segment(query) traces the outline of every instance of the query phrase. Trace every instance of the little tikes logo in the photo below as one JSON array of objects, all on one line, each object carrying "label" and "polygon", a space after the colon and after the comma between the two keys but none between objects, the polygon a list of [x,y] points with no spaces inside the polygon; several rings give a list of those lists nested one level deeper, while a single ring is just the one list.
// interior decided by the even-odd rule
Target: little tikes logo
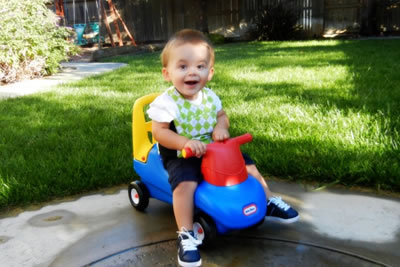
[{"label": "little tikes logo", "polygon": [[248,216],[255,213],[257,210],[257,206],[255,204],[251,204],[246,206],[243,208],[243,214],[246,216]]}]

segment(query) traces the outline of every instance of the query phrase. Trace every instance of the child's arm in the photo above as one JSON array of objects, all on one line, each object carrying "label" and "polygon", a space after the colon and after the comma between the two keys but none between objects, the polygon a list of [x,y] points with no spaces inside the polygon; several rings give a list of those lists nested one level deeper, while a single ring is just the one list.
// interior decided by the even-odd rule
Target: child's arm
[{"label": "child's arm", "polygon": [[222,108],[217,114],[217,123],[215,127],[213,132],[212,137],[214,141],[222,141],[230,137],[229,132],[229,130],[228,132],[229,126],[229,119],[224,110]]},{"label": "child's arm", "polygon": [[170,129],[169,130],[170,123],[152,121],[152,133],[155,139],[163,146],[170,149],[177,150],[181,150],[184,148],[189,147],[192,151],[197,157],[201,157],[205,153],[206,149],[206,144],[200,141],[195,140],[191,140],[186,137],[180,135]]}]

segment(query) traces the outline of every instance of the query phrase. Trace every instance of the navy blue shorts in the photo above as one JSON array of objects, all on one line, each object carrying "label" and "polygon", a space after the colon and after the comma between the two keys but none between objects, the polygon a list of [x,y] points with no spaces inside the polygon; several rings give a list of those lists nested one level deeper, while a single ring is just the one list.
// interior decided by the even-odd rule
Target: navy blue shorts
[{"label": "navy blue shorts", "polygon": [[[172,191],[182,182],[189,181],[193,181],[199,183],[202,181],[203,177],[201,170],[201,166],[202,158],[193,157],[188,159],[180,158],[170,159],[164,163],[164,167],[165,167],[169,175],[169,179],[168,180],[171,186]],[[244,160],[246,165],[251,165],[255,162],[246,154],[242,153]]]}]

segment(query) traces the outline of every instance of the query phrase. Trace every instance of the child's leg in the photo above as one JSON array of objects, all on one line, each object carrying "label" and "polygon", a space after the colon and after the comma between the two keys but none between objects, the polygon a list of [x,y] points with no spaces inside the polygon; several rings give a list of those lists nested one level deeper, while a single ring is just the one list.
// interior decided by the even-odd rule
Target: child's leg
[{"label": "child's leg", "polygon": [[197,248],[202,242],[198,240],[193,230],[194,200],[194,194],[198,184],[202,178],[200,170],[201,163],[201,159],[197,158],[190,158],[188,159],[178,158],[165,161],[165,166],[168,172],[169,176],[168,180],[171,186],[173,201],[172,199],[174,213],[178,229],[178,261],[181,266],[201,266],[201,259],[200,254]]},{"label": "child's leg", "polygon": [[247,172],[258,180],[262,186],[265,192],[267,200],[267,212],[266,217],[268,220],[277,221],[285,223],[291,223],[295,222],[299,219],[299,215],[297,211],[292,208],[291,206],[286,203],[279,197],[272,196],[272,194],[263,176],[259,172],[255,164],[246,165]]},{"label": "child's leg", "polygon": [[178,184],[175,188],[173,192],[173,206],[176,222],[179,230],[178,233],[178,262],[180,266],[201,266],[201,258],[197,248],[197,246],[201,244],[201,241],[198,241],[193,232],[193,228],[194,194],[195,190],[197,186],[197,182],[193,181],[185,181]]},{"label": "child's leg", "polygon": [[255,164],[250,164],[252,165],[246,165],[247,172],[258,180],[262,186],[265,192],[267,199],[267,201],[269,197],[273,195],[272,194],[264,178],[260,173],[257,168]]},{"label": "child's leg", "polygon": [[194,193],[197,187],[197,182],[191,181],[181,182],[173,191],[173,208],[176,221],[179,231],[183,227],[188,230],[192,230],[193,226],[194,199]]}]

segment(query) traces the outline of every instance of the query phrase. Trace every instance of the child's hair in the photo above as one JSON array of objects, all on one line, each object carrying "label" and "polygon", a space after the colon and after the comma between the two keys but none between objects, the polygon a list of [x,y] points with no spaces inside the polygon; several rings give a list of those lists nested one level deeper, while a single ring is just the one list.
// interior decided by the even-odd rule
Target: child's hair
[{"label": "child's hair", "polygon": [[201,32],[196,30],[190,29],[184,29],[175,33],[169,40],[165,46],[161,54],[161,61],[163,67],[167,67],[168,63],[170,50],[175,47],[181,45],[185,43],[189,43],[194,44],[203,43],[206,45],[209,52],[210,60],[210,66],[213,66],[215,57],[214,53],[214,49],[211,43],[205,35]]}]

